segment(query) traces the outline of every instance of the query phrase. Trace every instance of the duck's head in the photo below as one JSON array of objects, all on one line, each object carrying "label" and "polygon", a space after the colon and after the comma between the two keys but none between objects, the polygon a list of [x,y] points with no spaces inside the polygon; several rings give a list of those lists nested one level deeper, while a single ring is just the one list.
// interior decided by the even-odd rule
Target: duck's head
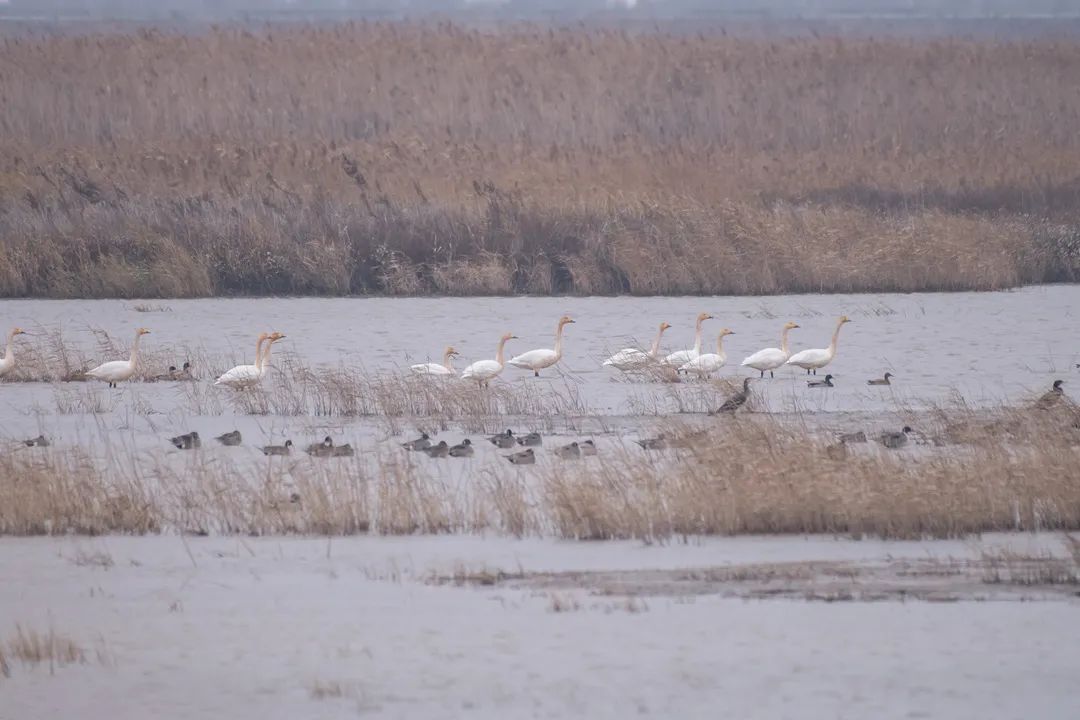
[{"label": "duck's head", "polygon": [[290,448],[293,446],[293,442],[290,438],[284,442],[285,447]]},{"label": "duck's head", "polygon": [[1060,389],[1064,382],[1064,381],[1059,379],[1054,381],[1053,385],[1053,389],[1058,390]]},{"label": "duck's head", "polygon": [[890,379],[895,376],[892,373],[888,372],[887,371],[884,375],[884,377],[886,380]]},{"label": "duck's head", "polygon": [[827,374],[825,377],[825,382],[830,382],[832,381],[834,376],[830,375],[832,374]]},{"label": "duck's head", "polygon": [[468,446],[472,444],[470,439],[467,438],[463,440],[462,444],[466,446]]},{"label": "duck's head", "polygon": [[910,426],[905,425],[902,429],[903,434],[908,434],[914,431],[913,430]]},{"label": "duck's head", "polygon": [[186,371],[191,369],[191,367],[192,367],[190,362],[184,362],[182,368],[182,369]]},{"label": "duck's head", "polygon": [[330,436],[326,436],[322,442],[323,447],[331,447],[333,444],[332,438]]}]

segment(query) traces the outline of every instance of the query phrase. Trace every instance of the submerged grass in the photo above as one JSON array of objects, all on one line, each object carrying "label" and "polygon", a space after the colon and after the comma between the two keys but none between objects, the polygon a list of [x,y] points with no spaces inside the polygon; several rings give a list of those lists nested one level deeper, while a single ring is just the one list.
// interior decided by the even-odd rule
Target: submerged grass
[{"label": "submerged grass", "polygon": [[237,294],[753,293],[992,289],[1028,282],[1073,281],[1080,272],[1079,97],[1063,90],[1080,71],[1080,48],[1068,40],[742,37],[514,26],[485,31],[419,23],[353,23],[318,27],[271,27],[257,33],[226,28],[191,34],[145,31],[0,38],[0,86],[0,296],[168,297]]}]

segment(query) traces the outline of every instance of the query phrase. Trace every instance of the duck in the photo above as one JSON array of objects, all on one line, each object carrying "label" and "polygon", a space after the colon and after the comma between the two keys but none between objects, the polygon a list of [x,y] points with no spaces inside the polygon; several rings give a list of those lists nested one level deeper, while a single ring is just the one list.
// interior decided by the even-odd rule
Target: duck
[{"label": "duck", "polygon": [[636,440],[634,442],[640,446],[645,450],[661,450],[668,447],[668,440],[664,434],[661,434],[656,437]]},{"label": "duck", "polygon": [[780,348],[767,348],[759,351],[749,356],[742,361],[741,366],[749,367],[760,371],[760,378],[764,378],[764,371],[770,371],[770,377],[775,377],[774,370],[787,362],[791,355],[788,343],[788,335],[791,330],[799,328],[799,324],[789,321],[782,328]]},{"label": "duck", "polygon": [[510,449],[516,445],[516,438],[511,430],[507,429],[504,433],[499,433],[491,436],[487,439],[497,447],[501,449]]},{"label": "duck", "polygon": [[580,446],[581,454],[584,456],[596,456],[598,453],[594,441],[591,439],[581,441]]},{"label": "duck", "polygon": [[666,322],[661,322],[656,336],[650,350],[646,352],[636,348],[624,348],[605,360],[601,365],[612,367],[622,371],[639,369],[645,367],[658,360],[659,350],[663,333],[672,326]]},{"label": "duck", "polygon": [[138,328],[135,332],[135,337],[133,343],[129,360],[118,360],[104,363],[86,372],[87,377],[107,382],[110,388],[116,388],[119,382],[130,379],[137,371],[139,342],[143,335],[150,334],[150,330],[143,328]]},{"label": "duck", "polygon": [[1062,388],[1064,381],[1059,379],[1053,382],[1052,388],[1043,395],[1036,401],[1035,406],[1039,409],[1047,410],[1059,404],[1064,396],[1064,392]]},{"label": "duck", "polygon": [[0,377],[7,375],[10,371],[14,369],[16,362],[13,349],[13,340],[16,336],[26,334],[20,327],[13,327],[8,333],[4,357],[0,359]]},{"label": "duck", "polygon": [[334,445],[330,457],[352,457],[356,454],[350,443],[346,443],[345,445]]},{"label": "duck", "polygon": [[697,374],[700,378],[706,378],[723,367],[726,362],[727,356],[723,348],[723,338],[736,333],[728,328],[723,328],[717,336],[717,353],[702,354],[678,368],[687,375],[692,372]]},{"label": "duck", "polygon": [[49,447],[51,443],[43,434],[35,438],[29,439],[23,441],[24,445],[31,447]]},{"label": "duck", "polygon": [[431,446],[429,436],[426,432],[422,432],[420,437],[401,444],[406,449],[412,451],[418,451],[425,450]]},{"label": "duck", "polygon": [[909,436],[914,430],[909,426],[904,426],[901,431],[886,431],[881,434],[878,441],[887,448],[894,449],[901,448],[907,444]]},{"label": "duck", "polygon": [[460,443],[449,448],[449,455],[452,457],[470,457],[474,455],[474,450],[470,439],[466,438]]},{"label": "duck", "polygon": [[865,431],[857,431],[857,432],[841,434],[838,438],[839,442],[847,444],[856,443],[867,443],[867,437]]},{"label": "duck", "polygon": [[174,380],[178,369],[174,366],[169,366],[169,367],[166,373],[159,374],[152,377],[152,380],[156,382],[161,381],[167,381]]},{"label": "duck", "polygon": [[524,446],[538,446],[542,445],[542,436],[536,432],[531,432],[526,435],[517,437],[516,440],[517,444]]},{"label": "duck", "polygon": [[890,372],[886,372],[882,378],[868,380],[867,384],[871,386],[886,386],[891,385],[891,378],[894,377]]},{"label": "duck", "polygon": [[702,312],[696,317],[695,332],[695,343],[693,348],[674,352],[665,357],[662,362],[665,365],[674,366],[677,370],[687,363],[695,359],[700,355],[702,336],[702,326],[705,320],[713,319],[714,316],[706,312]]},{"label": "duck", "polygon": [[729,413],[734,413],[748,401],[750,394],[750,383],[753,378],[744,378],[742,389],[738,391],[724,402],[718,410],[710,414]]},{"label": "duck", "polygon": [[270,445],[262,447],[262,452],[267,456],[286,456],[291,454],[293,443],[291,439],[285,441],[284,445]]},{"label": "duck", "polygon": [[458,351],[452,346],[448,346],[444,351],[443,359],[443,363],[431,363],[415,364],[410,366],[410,370],[415,374],[421,375],[445,377],[457,374],[452,365],[452,358],[459,355]]},{"label": "duck", "polygon": [[512,464],[518,465],[535,464],[535,454],[533,449],[530,448],[523,451],[515,453],[505,456],[508,461]]},{"label": "duck", "polygon": [[480,388],[488,387],[491,380],[502,372],[504,368],[504,348],[507,341],[518,338],[511,333],[507,333],[502,336],[498,345],[496,357],[494,360],[482,360],[474,362],[462,371],[461,378],[464,380],[477,382]]},{"label": "duck", "polygon": [[562,359],[562,342],[564,329],[566,325],[577,322],[564,314],[558,321],[554,344],[554,349],[539,349],[526,352],[510,359],[509,364],[517,368],[534,371],[534,377],[539,377],[539,371],[557,364]]},{"label": "duck", "polygon": [[201,447],[201,441],[198,432],[194,431],[168,439],[178,449],[182,449],[187,450]]},{"label": "duck", "polygon": [[237,446],[241,444],[242,438],[239,430],[234,430],[220,435],[215,438],[220,444],[227,446]]},{"label": "duck", "polygon": [[579,443],[575,441],[555,449],[556,456],[564,460],[575,459],[579,459],[582,454]]},{"label": "duck", "polygon": [[333,455],[334,446],[331,436],[326,436],[322,442],[309,444],[305,449],[305,452],[310,455],[320,457],[328,457]]},{"label": "duck", "polygon": [[429,457],[436,458],[443,458],[449,456],[449,447],[446,441],[441,441],[436,445],[429,447],[425,450]]},{"label": "duck", "polygon": [[191,381],[195,379],[193,372],[194,372],[193,366],[190,362],[186,361],[183,364],[181,369],[175,371],[173,379],[179,381]]},{"label": "duck", "polygon": [[792,355],[785,364],[799,367],[807,370],[807,375],[812,372],[816,375],[817,370],[825,367],[834,359],[837,351],[838,338],[841,327],[852,321],[846,316],[841,316],[838,321],[829,347],[824,349],[808,349]]},{"label": "duck", "polygon": [[820,381],[814,380],[807,383],[808,387],[826,387],[830,388],[834,387],[833,381],[833,377],[831,374],[827,374],[824,379],[825,380]]}]

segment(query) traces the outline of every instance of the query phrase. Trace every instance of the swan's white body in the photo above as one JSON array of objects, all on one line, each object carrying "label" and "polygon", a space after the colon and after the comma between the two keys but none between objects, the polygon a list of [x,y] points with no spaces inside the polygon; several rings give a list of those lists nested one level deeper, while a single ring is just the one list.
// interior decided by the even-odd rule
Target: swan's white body
[{"label": "swan's white body", "polygon": [[624,348],[603,362],[603,366],[610,366],[623,371],[643,368],[658,360],[659,349],[663,332],[671,326],[665,322],[660,325],[658,332],[650,350],[646,352],[636,348]]},{"label": "swan's white body", "polygon": [[514,357],[507,362],[511,365],[521,369],[532,370],[537,377],[540,370],[550,367],[558,363],[562,356],[562,340],[563,330],[566,324],[574,323],[575,321],[565,316],[560,319],[557,329],[555,338],[554,349],[538,349],[527,352]]},{"label": "swan's white body", "polygon": [[125,361],[116,361],[106,362],[86,372],[86,376],[95,379],[105,381],[112,385],[130,379],[136,372],[138,365],[138,356],[139,342],[142,335],[150,333],[144,328],[139,328],[136,332],[129,360]]},{"label": "swan's white body", "polygon": [[448,347],[444,353],[444,358],[443,363],[427,363],[411,365],[410,369],[414,374],[445,377],[457,375],[452,365],[452,357],[458,354],[454,348]]},{"label": "swan's white body", "polygon": [[723,367],[726,362],[727,356],[722,345],[723,337],[734,333],[725,327],[719,334],[717,338],[717,352],[700,355],[679,368],[683,372],[688,373],[692,372],[706,378]]},{"label": "swan's white body", "polygon": [[24,331],[17,327],[11,330],[8,334],[4,358],[0,359],[0,377],[2,377],[15,368],[15,359],[13,351],[13,338],[20,334],[24,334]]},{"label": "swan's white body", "polygon": [[706,313],[700,313],[696,321],[695,342],[693,348],[672,353],[665,357],[662,362],[665,365],[673,366],[677,369],[694,360],[701,354],[702,330],[702,325],[705,320],[714,317]]},{"label": "swan's white body", "polygon": [[788,342],[788,334],[791,329],[799,328],[797,324],[790,322],[783,327],[780,348],[767,348],[759,351],[749,356],[742,361],[741,366],[749,367],[759,371],[763,375],[765,371],[771,372],[780,367],[791,357]]},{"label": "swan's white body", "polygon": [[845,316],[839,319],[830,344],[828,348],[820,349],[810,349],[802,351],[793,355],[787,360],[786,364],[806,369],[808,373],[824,367],[832,361],[836,355],[839,331],[843,324],[851,321]]},{"label": "swan's white body", "polygon": [[495,360],[481,360],[473,363],[463,370],[461,378],[465,380],[475,381],[482,387],[486,386],[492,379],[501,373],[504,367],[504,345],[510,339],[515,339],[514,335],[506,334],[500,340]]},{"label": "swan's white body", "polygon": [[236,388],[250,387],[258,383],[263,375],[263,369],[262,346],[270,335],[264,332],[258,336],[257,343],[255,365],[242,365],[236,366],[224,373],[215,381],[214,385]]}]

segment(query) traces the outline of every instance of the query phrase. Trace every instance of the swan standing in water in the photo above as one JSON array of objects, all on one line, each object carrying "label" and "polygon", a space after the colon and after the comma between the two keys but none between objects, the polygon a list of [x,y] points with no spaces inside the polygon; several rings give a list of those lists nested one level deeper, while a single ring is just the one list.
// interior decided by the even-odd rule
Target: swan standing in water
[{"label": "swan standing in water", "polygon": [[806,369],[808,375],[812,371],[816,376],[816,370],[824,367],[830,363],[836,355],[838,338],[841,327],[851,321],[846,315],[839,318],[829,347],[824,349],[810,349],[802,351],[793,355],[787,360],[786,364]]},{"label": "swan standing in water", "polygon": [[4,357],[0,361],[0,377],[2,377],[10,372],[15,366],[15,360],[13,352],[13,338],[18,335],[27,334],[21,328],[13,327],[7,337],[6,349]]},{"label": "swan standing in water", "polygon": [[717,353],[702,354],[693,360],[681,366],[680,370],[688,374],[692,372],[696,373],[703,378],[707,378],[714,372],[719,370],[726,362],[727,357],[722,344],[724,337],[735,333],[727,328],[723,328],[717,336]]},{"label": "swan standing in water", "polygon": [[139,342],[142,336],[151,332],[145,328],[140,328],[136,330],[129,361],[113,361],[104,363],[86,372],[85,376],[108,382],[109,387],[116,387],[118,382],[127,380],[133,376],[137,369]]},{"label": "swan standing in water", "polygon": [[495,360],[482,360],[474,362],[463,370],[460,378],[467,380],[476,381],[480,387],[487,387],[491,379],[500,374],[504,367],[504,348],[506,341],[518,338],[511,333],[507,333],[500,339]]},{"label": "swan standing in water", "polygon": [[562,316],[558,323],[553,350],[549,349],[538,349],[526,352],[509,360],[510,365],[522,369],[532,370],[535,377],[539,377],[539,371],[552,366],[559,362],[562,357],[562,339],[564,328],[567,324],[574,324],[574,320],[567,316]]},{"label": "swan standing in water", "polygon": [[442,363],[425,363],[412,365],[410,368],[413,373],[421,375],[444,376],[452,376],[457,374],[452,365],[452,357],[460,354],[452,346],[445,349]]},{"label": "swan standing in water", "polygon": [[670,354],[663,359],[662,364],[673,366],[677,369],[697,358],[700,354],[702,338],[702,325],[704,321],[715,317],[710,314],[703,312],[698,315],[696,320],[695,343],[692,349],[679,351]]},{"label": "swan standing in water", "polygon": [[658,360],[659,348],[664,331],[672,327],[666,322],[662,322],[650,350],[646,352],[636,348],[626,348],[619,351],[603,362],[603,366],[611,366],[622,371],[642,368]]},{"label": "swan standing in water", "polygon": [[[215,385],[225,386],[237,389],[249,388],[259,383],[264,375],[269,361],[271,345],[286,336],[278,332],[270,333],[263,332],[257,337],[256,360],[255,365],[240,365],[233,368],[222,375],[215,381]],[[264,352],[263,344],[267,344]]]},{"label": "swan standing in water", "polygon": [[781,348],[766,348],[751,355],[744,359],[740,366],[749,367],[760,371],[760,378],[764,378],[764,371],[770,371],[770,377],[774,377],[774,370],[787,362],[791,355],[788,344],[788,335],[790,330],[799,328],[799,324],[789,321],[782,327]]}]

